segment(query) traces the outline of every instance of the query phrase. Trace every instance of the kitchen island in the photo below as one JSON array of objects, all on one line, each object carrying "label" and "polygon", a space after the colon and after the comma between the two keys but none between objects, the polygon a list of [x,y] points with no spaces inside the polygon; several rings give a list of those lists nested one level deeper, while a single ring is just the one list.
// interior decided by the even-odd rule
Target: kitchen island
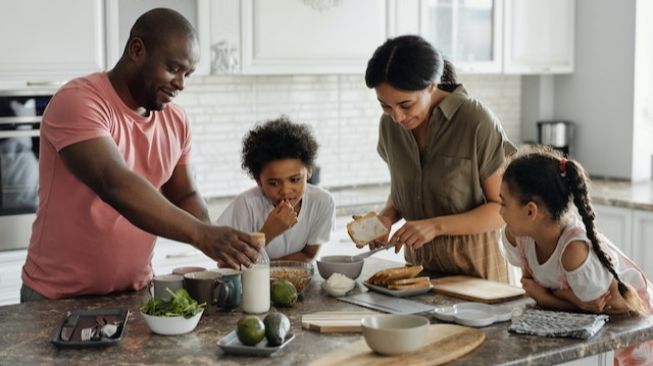
[{"label": "kitchen island", "polygon": [[[242,314],[240,310],[204,315],[196,329],[189,334],[178,336],[161,336],[151,333],[137,307],[148,299],[144,291],[124,293],[102,297],[91,297],[30,303],[0,307],[0,365],[59,364],[164,364],[189,365],[219,364],[224,365],[305,365],[334,350],[345,347],[362,338],[361,334],[321,334],[301,329],[301,315],[319,311],[360,311],[365,309],[326,296],[320,288],[322,280],[317,273],[301,299],[294,307],[279,309],[290,318],[296,338],[283,349],[270,357],[260,358],[225,355],[216,345],[219,340],[233,330]],[[591,340],[581,340],[517,335],[508,332],[509,321],[482,328],[487,338],[478,349],[446,365],[552,365],[606,352],[653,338],[653,316],[640,318],[614,318]],[[95,309],[99,308],[123,308],[131,312],[124,337],[117,345],[95,349],[58,349],[50,343],[55,328],[61,321],[66,309]],[[368,257],[363,268],[362,280],[383,268],[395,266],[393,262]],[[448,305],[462,300],[431,294],[411,298],[435,305]]]}]

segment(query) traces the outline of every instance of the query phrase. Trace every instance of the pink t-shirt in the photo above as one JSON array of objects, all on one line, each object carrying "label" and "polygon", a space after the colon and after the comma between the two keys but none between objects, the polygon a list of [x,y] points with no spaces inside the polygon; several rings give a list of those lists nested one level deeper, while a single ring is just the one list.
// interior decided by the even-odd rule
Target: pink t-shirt
[{"label": "pink t-shirt", "polygon": [[148,117],[141,116],[127,107],[113,88],[106,73],[97,73],[68,82],[52,98],[43,116],[40,133],[39,204],[22,276],[23,283],[45,296],[54,299],[87,294],[106,294],[111,292],[143,288],[152,277],[151,260],[155,237],[133,225],[72,174],[61,159],[59,151],[72,144],[99,137],[110,137],[114,140],[128,167],[146,179],[158,189],[170,178],[175,166],[189,163],[191,142],[190,127],[185,114],[179,106],[170,104],[161,111],[152,111]]}]

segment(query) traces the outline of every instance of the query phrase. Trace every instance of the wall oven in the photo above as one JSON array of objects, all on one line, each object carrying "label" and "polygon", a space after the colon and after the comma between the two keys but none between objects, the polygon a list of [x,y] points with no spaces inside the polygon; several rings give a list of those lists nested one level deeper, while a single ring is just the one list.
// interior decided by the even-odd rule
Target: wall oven
[{"label": "wall oven", "polygon": [[0,250],[10,250],[24,248],[28,246],[38,201],[38,170],[39,148],[39,129],[43,112],[52,95],[52,91],[44,91],[27,90],[10,92],[0,91]]}]

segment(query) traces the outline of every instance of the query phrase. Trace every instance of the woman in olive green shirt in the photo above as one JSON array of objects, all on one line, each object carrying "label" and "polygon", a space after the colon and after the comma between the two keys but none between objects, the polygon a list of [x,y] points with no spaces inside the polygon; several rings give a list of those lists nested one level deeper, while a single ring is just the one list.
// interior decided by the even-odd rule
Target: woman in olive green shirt
[{"label": "woman in olive green shirt", "polygon": [[[385,208],[379,214],[388,227],[403,218],[407,221],[387,242],[395,244],[397,251],[404,244],[406,260],[412,264],[422,264],[427,270],[447,274],[462,274],[506,282],[508,278],[506,262],[499,250],[499,229],[503,224],[499,211],[500,169],[507,155],[514,153],[515,148],[506,138],[497,117],[480,102],[469,97],[463,86],[456,84],[453,66],[435,49],[420,36],[401,36],[387,41],[377,49],[368,63],[365,78],[367,86],[374,89],[384,113],[380,120],[378,152],[389,168],[391,179],[391,193]],[[385,244],[378,241],[371,246]]]}]

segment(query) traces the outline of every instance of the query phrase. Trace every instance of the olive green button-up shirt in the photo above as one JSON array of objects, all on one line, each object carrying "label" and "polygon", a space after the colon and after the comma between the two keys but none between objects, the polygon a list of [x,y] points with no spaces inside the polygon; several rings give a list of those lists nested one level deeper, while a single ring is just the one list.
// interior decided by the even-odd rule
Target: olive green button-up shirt
[{"label": "olive green button-up shirt", "polygon": [[[505,135],[498,119],[490,110],[477,100],[470,98],[461,84],[435,107],[428,123],[427,147],[421,155],[412,133],[386,115],[381,118],[377,151],[389,167],[391,178],[391,198],[399,214],[406,220],[420,220],[445,215],[465,213],[487,202],[481,184],[502,166],[506,156],[517,151]],[[406,259],[409,263],[421,264],[428,270],[454,274],[463,274],[503,281],[507,280],[506,263],[499,250],[498,243],[499,238],[498,231],[480,234],[436,237],[432,242],[417,250],[405,248]]]}]

